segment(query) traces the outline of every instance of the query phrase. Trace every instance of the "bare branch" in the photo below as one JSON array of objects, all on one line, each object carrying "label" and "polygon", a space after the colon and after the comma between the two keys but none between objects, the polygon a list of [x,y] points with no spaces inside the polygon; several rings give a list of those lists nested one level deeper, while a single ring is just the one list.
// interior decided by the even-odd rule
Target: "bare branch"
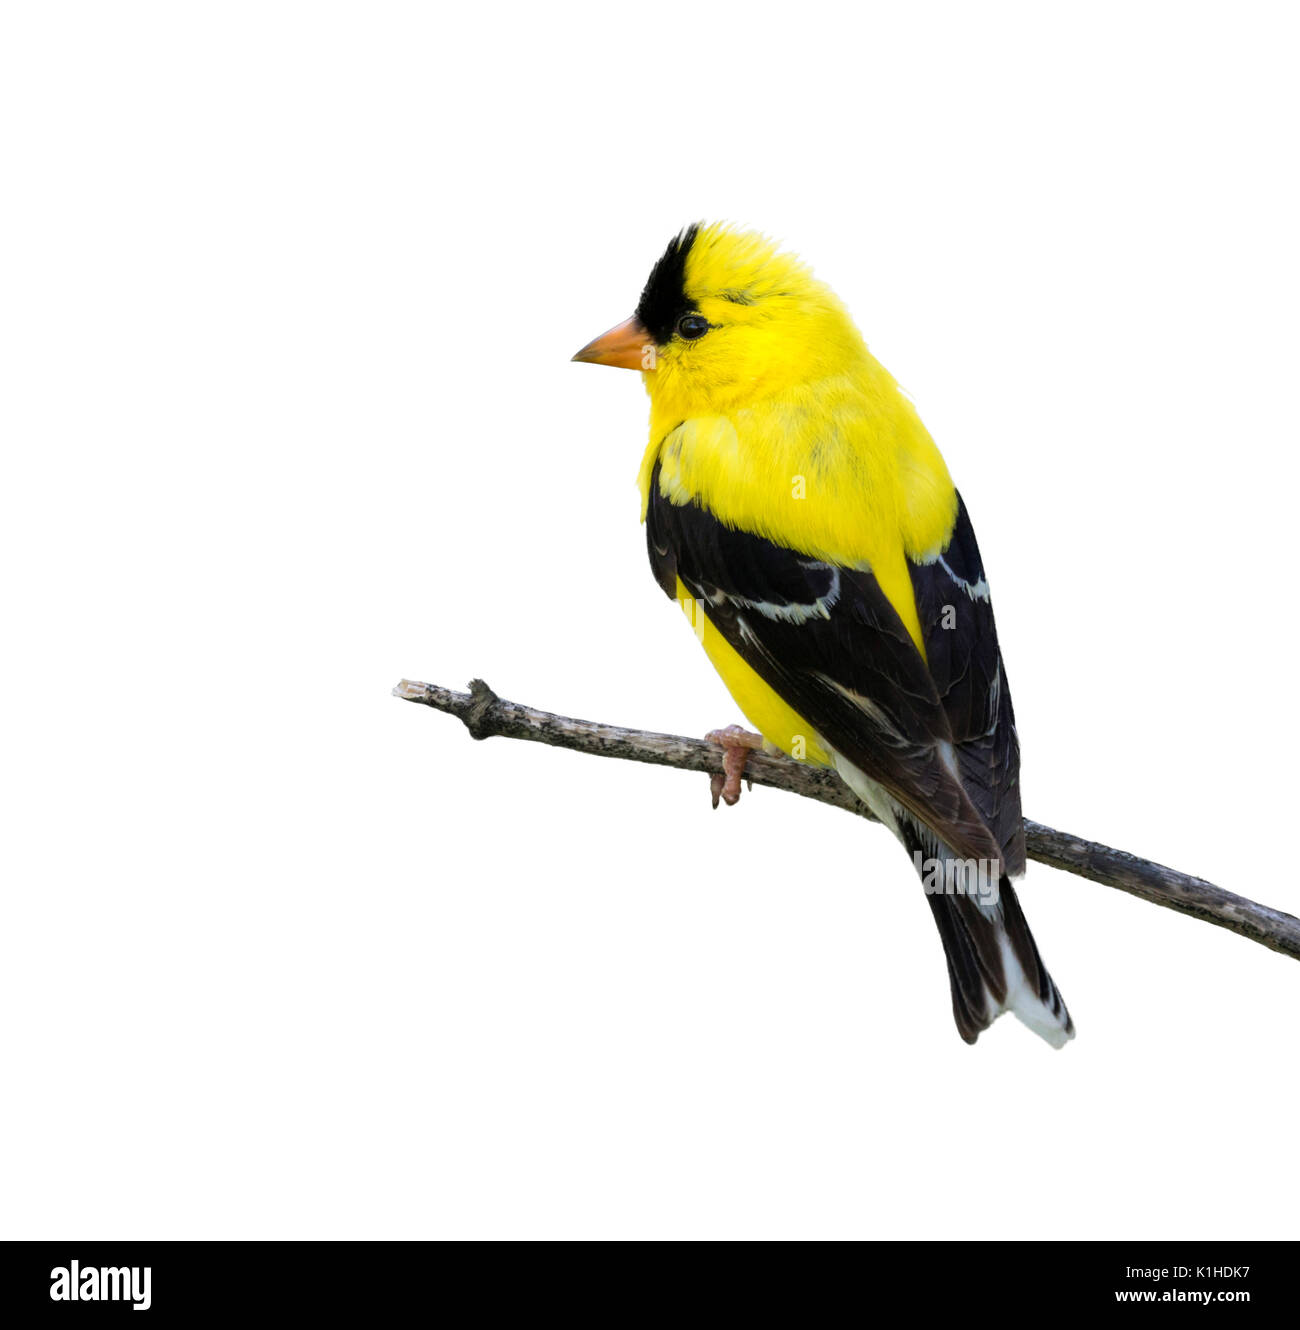
[{"label": "bare branch", "polygon": [[[1291,957],[1300,960],[1300,918],[1225,891],[1205,880],[1025,819],[1029,858],[1225,928]],[[403,680],[392,690],[395,696],[457,716],[476,740],[496,736],[533,741],[595,755],[711,773],[722,772],[723,749],[705,740],[625,728],[552,714],[497,697],[482,680],[474,680],[466,694],[436,685]],[[757,784],[797,794],[875,820],[862,802],[832,772],[787,758],[756,752],[749,755],[744,775]]]}]

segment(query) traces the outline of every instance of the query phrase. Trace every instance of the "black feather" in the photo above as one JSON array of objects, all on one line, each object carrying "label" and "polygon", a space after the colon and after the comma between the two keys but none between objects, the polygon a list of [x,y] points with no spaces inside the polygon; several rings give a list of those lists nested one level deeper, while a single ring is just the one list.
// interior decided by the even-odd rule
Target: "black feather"
[{"label": "black feather", "polygon": [[[997,640],[996,627],[979,550],[965,504],[958,494],[958,511],[950,540],[939,558],[924,564],[908,564],[929,669],[954,735],[955,753],[964,786],[1002,848],[1003,867],[1008,874],[1019,875],[1025,868],[1025,847],[1019,785],[1019,748],[1011,697]],[[982,597],[971,596],[965,587],[985,587]]]},{"label": "black feather", "polygon": [[837,567],[791,551],[761,537],[726,526],[698,504],[677,505],[660,494],[657,467],[651,479],[646,535],[653,569],[665,592],[672,594],[679,577],[719,632],[757,674],[830,744],[963,856],[997,861],[1002,854],[987,825],[944,760],[944,748],[954,742],[951,727],[926,665],[898,615],[870,571]]}]

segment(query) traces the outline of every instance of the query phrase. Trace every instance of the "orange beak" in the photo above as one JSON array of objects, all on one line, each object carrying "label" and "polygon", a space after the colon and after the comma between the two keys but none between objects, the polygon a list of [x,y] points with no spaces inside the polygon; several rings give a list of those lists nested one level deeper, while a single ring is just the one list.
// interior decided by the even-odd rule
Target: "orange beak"
[{"label": "orange beak", "polygon": [[632,317],[589,343],[572,357],[573,361],[601,364],[637,370],[653,370],[655,366],[655,345],[649,333],[636,317]]}]

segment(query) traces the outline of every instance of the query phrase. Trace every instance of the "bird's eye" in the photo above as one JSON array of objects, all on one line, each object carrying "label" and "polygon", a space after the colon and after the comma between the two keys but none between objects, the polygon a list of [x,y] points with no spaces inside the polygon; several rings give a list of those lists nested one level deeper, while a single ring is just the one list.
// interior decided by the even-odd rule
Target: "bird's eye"
[{"label": "bird's eye", "polygon": [[676,326],[677,333],[686,340],[694,340],[703,336],[711,326],[705,318],[697,314],[686,314],[679,319]]}]

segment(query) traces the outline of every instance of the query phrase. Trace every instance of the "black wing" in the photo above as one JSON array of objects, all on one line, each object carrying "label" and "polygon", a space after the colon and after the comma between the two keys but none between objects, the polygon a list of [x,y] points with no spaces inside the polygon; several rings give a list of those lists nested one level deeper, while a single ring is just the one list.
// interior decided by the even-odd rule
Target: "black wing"
[{"label": "black wing", "polygon": [[871,573],[837,566],[794,553],[763,538],[727,527],[699,504],[677,505],[660,495],[657,467],[650,486],[647,532],[652,568],[667,594],[674,595],[678,577],[730,645],[832,747],[879,784],[963,857],[1000,859],[1002,847],[964,787],[958,742],[936,683],[898,615]]},{"label": "black wing", "polygon": [[991,600],[976,539],[965,506],[959,495],[957,518],[947,548],[930,562],[909,566],[929,669],[953,734],[957,762],[965,790],[1001,846],[1004,873],[1017,876],[1025,868],[1025,844],[1019,785],[1019,748],[1010,693],[998,644]]}]

